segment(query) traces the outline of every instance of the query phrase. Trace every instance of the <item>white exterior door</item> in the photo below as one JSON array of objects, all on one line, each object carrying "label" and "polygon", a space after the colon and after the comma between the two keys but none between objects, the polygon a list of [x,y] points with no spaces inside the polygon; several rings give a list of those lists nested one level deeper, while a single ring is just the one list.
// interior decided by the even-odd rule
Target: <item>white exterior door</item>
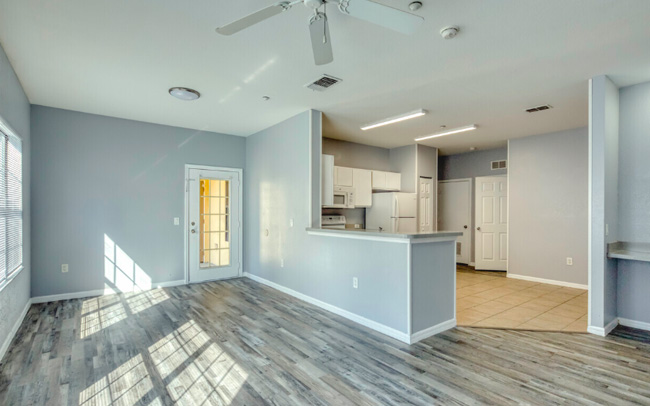
[{"label": "white exterior door", "polygon": [[476,177],[476,192],[475,209],[476,229],[475,236],[476,256],[475,261],[477,270],[496,270],[503,271],[507,270],[507,177]]},{"label": "white exterior door", "polygon": [[187,217],[186,226],[187,238],[188,282],[197,282],[241,276],[241,170],[195,168],[187,167]]},{"label": "white exterior door", "polygon": [[461,180],[440,181],[438,185],[438,231],[459,231],[464,234],[456,239],[456,259],[457,263],[470,264],[471,258],[471,179],[459,179]]},{"label": "white exterior door", "polygon": [[432,232],[434,229],[433,222],[434,224],[433,213],[433,203],[434,199],[433,188],[434,183],[432,178],[421,177],[419,180],[419,231],[424,232]]}]

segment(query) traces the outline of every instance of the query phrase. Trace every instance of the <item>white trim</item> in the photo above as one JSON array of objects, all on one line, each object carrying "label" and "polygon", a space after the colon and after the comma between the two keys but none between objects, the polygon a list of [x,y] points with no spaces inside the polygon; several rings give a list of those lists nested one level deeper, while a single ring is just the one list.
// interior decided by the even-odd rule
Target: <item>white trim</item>
[{"label": "white trim", "polygon": [[19,329],[27,314],[32,304],[32,299],[28,299],[20,315],[15,322],[12,328],[6,338],[4,342],[0,348],[0,362],[2,361],[10,345]]},{"label": "white trim", "polygon": [[409,344],[413,344],[432,336],[453,328],[457,326],[456,317],[423,330],[411,335]]},{"label": "white trim", "polygon": [[407,284],[407,325],[408,335],[411,336],[412,332],[412,245],[408,243],[407,248],[407,262],[406,268],[407,276],[406,274]]},{"label": "white trim", "polygon": [[593,200],[593,133],[592,124],[593,116],[592,112],[593,106],[593,79],[590,77],[588,84],[588,289],[590,293],[588,301],[588,326],[590,326],[592,322],[592,302],[594,299],[594,293],[592,290],[592,232],[593,210],[592,204]]},{"label": "white trim", "polygon": [[388,242],[392,242],[408,244],[411,240],[407,238],[400,238],[380,237],[376,236],[366,235],[362,232],[358,232],[350,231],[348,235],[348,233],[334,233],[323,231],[308,230],[307,233],[309,235],[313,235],[329,237],[340,238],[357,239],[375,241]]},{"label": "white trim", "polygon": [[613,320],[604,327],[588,326],[587,331],[592,334],[598,335],[602,337],[606,337],[614,328],[616,328],[619,323],[619,319],[618,318],[614,318],[614,320]]},{"label": "white trim", "polygon": [[[506,250],[507,254],[506,263],[506,274],[510,268],[509,266],[510,250],[509,244],[511,236],[510,231],[510,209],[511,205],[510,198],[510,176],[507,176],[506,184],[507,190],[507,198],[506,202],[507,206],[506,211],[506,222],[507,220],[506,231],[507,236],[506,243]],[[507,155],[506,168],[507,174],[511,174],[510,163],[510,140],[507,140]]]},{"label": "white trim", "polygon": [[189,169],[222,171],[227,172],[236,172],[239,176],[239,237],[240,244],[239,251],[239,262],[238,277],[242,277],[244,265],[243,260],[243,248],[244,243],[243,238],[244,218],[243,207],[243,191],[244,187],[243,172],[243,168],[219,167],[191,164],[185,164],[185,191],[184,189],[185,196],[184,219],[183,231],[184,237],[184,284],[189,284],[189,240],[188,236],[189,232]]},{"label": "white trim", "polygon": [[506,277],[510,278],[528,281],[548,284],[579,289],[588,290],[588,285],[567,282],[528,276],[508,273]]},{"label": "white trim", "polygon": [[622,318],[618,317],[618,323],[623,326],[650,331],[650,323]]},{"label": "white trim", "polygon": [[[309,132],[308,155],[309,159],[308,163],[309,171],[309,179],[308,183],[309,197],[308,202],[309,224],[311,226],[313,226],[313,199],[312,201],[314,191],[312,182],[313,174],[313,142],[313,111],[309,109],[308,113],[309,117]],[[321,156],[322,154],[322,140],[321,142]],[[321,200],[322,203],[322,197]]]},{"label": "white trim", "polygon": [[[468,222],[470,228],[470,232],[468,238],[468,264],[475,265],[471,260],[475,244],[472,237],[472,232],[474,232],[474,222],[472,221],[472,217],[473,193],[474,195],[473,186],[473,178],[469,178],[461,178],[445,180],[439,180],[436,185],[438,187],[440,183],[453,183],[468,182],[469,186]],[[439,229],[439,225],[436,220],[437,231]],[[456,255],[455,259],[455,263],[459,263]],[[436,200],[438,197],[438,191],[436,191]],[[437,207],[438,212],[439,214],[439,207]],[[437,219],[439,217],[436,215]]]},{"label": "white trim", "polygon": [[245,272],[244,276],[259,283],[263,284],[284,293],[338,315],[352,321],[408,344],[410,344],[410,337],[408,334],[371,320],[311,297],[255,275]]},{"label": "white trim", "polygon": [[474,267],[475,267],[475,262],[471,262],[467,265]]},{"label": "white trim", "polygon": [[146,289],[121,292],[116,292],[111,288],[100,289],[94,290],[77,292],[43,296],[33,297],[31,300],[33,304],[44,303],[65,300],[99,296],[104,296],[119,293],[127,293],[152,290],[154,289],[178,286],[186,284],[184,280],[177,280],[175,281],[171,281],[158,283],[154,283],[150,289]]},{"label": "white trim", "polygon": [[[408,240],[413,244],[429,243],[446,242],[452,241],[454,242],[457,240],[458,236],[450,236],[446,237],[436,237],[414,238]],[[455,250],[454,248],[454,252],[455,254]],[[461,234],[460,231],[459,234]]]},{"label": "white trim", "polygon": [[435,177],[434,181],[435,187],[435,199],[434,203],[435,205],[435,209],[433,214],[435,217],[435,231],[439,230],[438,224],[439,202],[438,190],[439,184],[439,178],[440,178],[438,162],[439,162],[439,148],[436,148],[436,156],[435,160],[436,164],[435,169]]}]

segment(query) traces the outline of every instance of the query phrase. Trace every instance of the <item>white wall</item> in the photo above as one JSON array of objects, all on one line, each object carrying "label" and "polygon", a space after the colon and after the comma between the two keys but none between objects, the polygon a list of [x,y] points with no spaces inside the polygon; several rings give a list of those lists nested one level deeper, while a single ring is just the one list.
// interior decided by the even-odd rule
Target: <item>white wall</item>
[{"label": "white wall", "polygon": [[[512,274],[582,285],[588,284],[588,138],[588,128],[578,129],[509,140],[509,251],[508,274]],[[567,257],[573,257],[573,267],[566,264]]]}]

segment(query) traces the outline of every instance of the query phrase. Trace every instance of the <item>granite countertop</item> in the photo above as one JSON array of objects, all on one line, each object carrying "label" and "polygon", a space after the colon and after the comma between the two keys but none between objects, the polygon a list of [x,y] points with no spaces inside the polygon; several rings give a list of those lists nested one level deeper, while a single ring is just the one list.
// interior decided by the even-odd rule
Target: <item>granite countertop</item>
[{"label": "granite countertop", "polygon": [[611,258],[641,261],[646,262],[650,262],[650,243],[615,242],[608,244],[608,257]]},{"label": "granite countertop", "polygon": [[433,232],[400,233],[396,233],[384,231],[380,231],[375,229],[353,229],[349,228],[343,229],[313,228],[307,228],[307,232],[312,232],[325,233],[335,235],[342,235],[359,234],[364,236],[373,237],[399,238],[408,239],[416,239],[452,237],[458,237],[462,235],[462,232],[453,232],[449,231]]}]

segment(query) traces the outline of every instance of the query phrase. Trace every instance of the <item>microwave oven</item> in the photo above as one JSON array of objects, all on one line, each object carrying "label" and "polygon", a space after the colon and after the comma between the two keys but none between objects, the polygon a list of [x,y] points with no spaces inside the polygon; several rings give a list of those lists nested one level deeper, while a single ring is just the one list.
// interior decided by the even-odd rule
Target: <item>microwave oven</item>
[{"label": "microwave oven", "polygon": [[328,208],[355,208],[355,201],[354,197],[355,193],[355,189],[351,187],[334,186],[333,197],[333,205],[322,206]]}]

